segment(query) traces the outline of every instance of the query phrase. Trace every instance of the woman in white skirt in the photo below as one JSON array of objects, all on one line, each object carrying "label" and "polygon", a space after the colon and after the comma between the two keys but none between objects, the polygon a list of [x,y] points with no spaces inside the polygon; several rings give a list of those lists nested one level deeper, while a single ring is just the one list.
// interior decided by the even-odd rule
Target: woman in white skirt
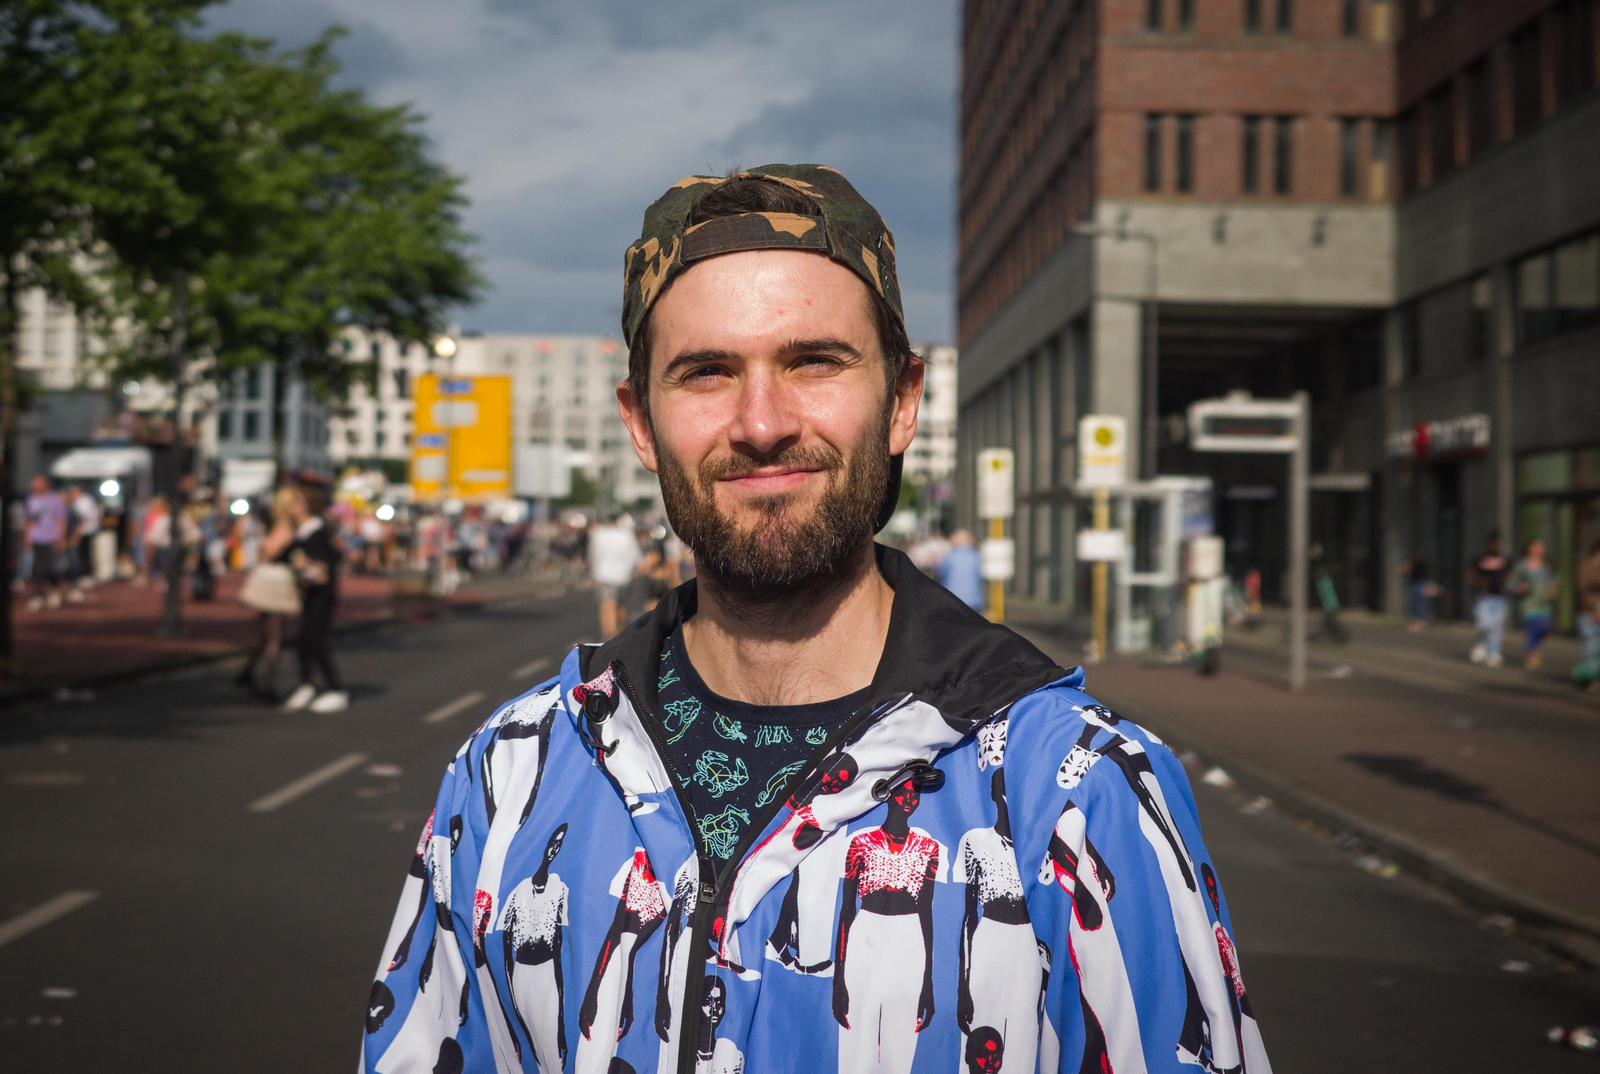
[{"label": "woman in white skirt", "polygon": [[[912,1069],[918,1035],[931,1021],[934,1014],[932,924],[934,883],[943,879],[943,847],[927,833],[909,827],[909,818],[921,801],[916,779],[908,775],[889,789],[888,813],[883,826],[854,835],[846,855],[844,895],[834,962],[833,1012],[839,1024],[839,1074],[905,1074]],[[921,989],[905,978],[920,967]]]}]

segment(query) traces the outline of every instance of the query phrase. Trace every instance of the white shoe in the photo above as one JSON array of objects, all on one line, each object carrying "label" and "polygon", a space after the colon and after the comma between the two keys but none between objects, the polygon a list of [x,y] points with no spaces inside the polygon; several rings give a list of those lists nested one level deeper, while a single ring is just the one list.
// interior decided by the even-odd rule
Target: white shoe
[{"label": "white shoe", "polygon": [[1486,649],[1482,644],[1472,646],[1470,653],[1470,659],[1473,664],[1484,664],[1486,657]]},{"label": "white shoe", "polygon": [[68,591],[66,599],[68,603],[79,604],[83,603],[87,600],[82,589],[75,588]]},{"label": "white shoe", "polygon": [[281,707],[285,711],[301,711],[311,704],[317,693],[315,687],[308,683],[303,683],[292,692]]},{"label": "white shoe", "polygon": [[309,704],[309,710],[318,713],[335,713],[345,711],[349,706],[348,694],[344,691],[329,691],[319,695]]},{"label": "white shoe", "polygon": [[50,609],[59,609],[62,605],[62,598],[59,592],[51,592],[46,599],[46,607]]},{"label": "white shoe", "polygon": [[1493,668],[1497,668],[1501,666],[1503,661],[1501,656],[1497,654],[1492,654],[1487,657],[1485,662],[1488,667]]},{"label": "white shoe", "polygon": [[35,596],[28,601],[26,606],[28,611],[37,611],[42,610],[44,606],[42,598]]}]

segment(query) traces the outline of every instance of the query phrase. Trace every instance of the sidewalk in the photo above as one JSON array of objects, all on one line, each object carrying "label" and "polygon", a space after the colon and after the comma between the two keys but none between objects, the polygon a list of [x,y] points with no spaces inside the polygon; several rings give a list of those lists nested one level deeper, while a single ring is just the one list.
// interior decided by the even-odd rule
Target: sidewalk
[{"label": "sidewalk", "polygon": [[[1478,669],[1467,663],[1449,628],[1419,637],[1392,623],[1352,620],[1349,646],[1315,645],[1309,687],[1297,695],[1282,685],[1281,628],[1267,623],[1246,645],[1229,635],[1219,675],[1202,678],[1192,666],[1130,656],[1087,668],[1088,688],[1097,698],[1165,738],[1175,748],[1192,750],[1234,777],[1241,785],[1325,826],[1354,834],[1406,869],[1424,876],[1485,911],[1503,913],[1591,964],[1600,961],[1600,815],[1594,788],[1600,765],[1600,704],[1551,673],[1540,676],[1514,668]],[[1040,620],[1012,624],[1065,664],[1079,663],[1082,646]]]},{"label": "sidewalk", "polygon": [[[184,637],[168,639],[157,636],[165,594],[162,585],[139,586],[121,580],[96,587],[85,604],[66,604],[55,610],[27,611],[25,599],[14,593],[19,676],[0,675],[0,706],[65,688],[81,689],[241,652],[255,637],[256,613],[236,599],[244,575],[236,574],[220,579],[214,601],[185,600],[183,608]],[[350,574],[342,577],[335,629],[342,631],[374,626],[404,617],[429,615],[444,608],[462,609],[500,598],[499,590],[518,581],[491,577],[437,600],[424,596],[411,579]]]}]

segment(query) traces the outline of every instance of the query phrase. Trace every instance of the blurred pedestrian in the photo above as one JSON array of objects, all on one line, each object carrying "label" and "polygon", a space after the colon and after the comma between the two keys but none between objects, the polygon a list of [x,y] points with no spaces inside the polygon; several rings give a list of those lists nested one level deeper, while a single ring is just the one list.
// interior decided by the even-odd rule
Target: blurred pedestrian
[{"label": "blurred pedestrian", "polygon": [[287,623],[300,612],[301,605],[298,581],[288,559],[295,541],[295,515],[304,513],[304,494],[297,488],[286,486],[278,490],[273,502],[271,530],[259,542],[259,561],[252,566],[239,598],[258,612],[256,637],[249,650],[248,660],[235,682],[269,703],[278,704],[277,679]]},{"label": "blurred pedestrian", "polygon": [[1483,551],[1473,564],[1473,581],[1477,596],[1474,608],[1475,637],[1470,656],[1472,662],[1498,668],[1502,662],[1502,648],[1507,611],[1504,590],[1510,566],[1503,553],[1499,534],[1496,530],[1488,537]]},{"label": "blurred pedestrian", "polygon": [[26,542],[31,564],[31,578],[35,591],[27,606],[31,610],[59,608],[62,604],[64,587],[64,558],[67,552],[71,518],[68,506],[61,494],[55,491],[47,475],[39,474],[32,479],[30,493],[25,502],[27,525]]},{"label": "blurred pedestrian", "polygon": [[1327,639],[1339,644],[1349,641],[1347,632],[1338,619],[1341,608],[1335,585],[1320,545],[1312,547],[1311,555],[1314,565],[1314,588],[1321,611],[1321,620],[1315,639]]},{"label": "blurred pedestrian", "polygon": [[326,497],[321,487],[304,488],[301,499],[289,503],[289,516],[295,527],[290,559],[300,582],[301,606],[298,652],[301,683],[283,705],[286,711],[309,710],[320,713],[341,712],[348,708],[348,695],[343,687],[332,655],[332,633],[339,588],[339,566],[344,554],[333,526],[325,520]]},{"label": "blurred pedestrian", "polygon": [[1432,581],[1428,555],[1419,549],[1402,570],[1409,583],[1411,621],[1408,628],[1413,632],[1421,632],[1432,619],[1432,603],[1436,589]]},{"label": "blurred pedestrian", "polygon": [[1526,545],[1524,555],[1512,571],[1507,583],[1510,593],[1518,599],[1517,610],[1526,634],[1525,669],[1536,670],[1542,666],[1542,646],[1552,629],[1557,583],[1555,574],[1546,560],[1544,541],[1535,538]]},{"label": "blurred pedestrian", "polygon": [[981,556],[975,545],[974,535],[967,529],[958,529],[950,536],[950,551],[944,555],[937,569],[937,578],[941,584],[970,608],[981,613],[986,610],[986,587],[981,570]]},{"label": "blurred pedestrian", "polygon": [[626,619],[625,601],[628,595],[626,591],[642,559],[638,541],[630,525],[623,525],[620,516],[612,515],[605,524],[595,526],[589,538],[590,569],[592,577],[598,588],[599,624],[602,637],[608,638],[619,632]]},{"label": "blurred pedestrian", "polygon": [[1578,632],[1582,643],[1582,657],[1574,676],[1591,691],[1600,691],[1600,538],[1590,546],[1587,557],[1579,566],[1578,583],[1579,613],[1577,617]]}]

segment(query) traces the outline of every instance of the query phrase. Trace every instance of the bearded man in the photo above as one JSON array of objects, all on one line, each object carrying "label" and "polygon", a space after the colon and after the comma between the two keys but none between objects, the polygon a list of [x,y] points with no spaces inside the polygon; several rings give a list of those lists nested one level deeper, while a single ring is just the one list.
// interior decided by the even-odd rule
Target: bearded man
[{"label": "bearded man", "polygon": [[[949,1071],[1037,1054],[1044,1070],[1168,1070],[1269,1071],[1256,1034],[1244,1031],[1236,958],[1219,953],[1217,935],[1236,935],[1213,875],[1181,764],[1157,739],[1084,695],[1082,671],[1060,668],[1020,636],[988,622],[874,538],[897,502],[901,457],[915,437],[924,369],[907,342],[891,236],[881,217],[833,168],[774,164],[723,177],[689,176],[652,204],[626,257],[623,319],[630,373],[618,390],[621,415],[641,462],[658,475],[672,527],[694,552],[698,577],[665,596],[652,613],[600,644],[577,646],[555,677],[490,716],[449,766],[436,808],[462,831],[448,858],[424,863],[451,898],[418,923],[412,950],[471,953],[488,971],[460,977],[460,1005],[422,1003],[432,959],[411,959],[382,978],[393,1016],[369,1021],[363,1060],[370,1071],[427,1070],[449,1041],[472,1071],[526,1070],[558,1049],[551,1028],[507,982],[504,901],[539,863],[553,831],[566,827],[564,979],[591,981],[584,1004],[565,999],[562,1025],[589,1065],[690,1074],[725,1053],[751,1071]],[[991,907],[999,874],[1013,879],[1006,919],[1032,932],[1041,965],[989,976],[984,996],[967,995],[959,972],[972,964],[967,884]],[[548,712],[554,722],[545,747],[505,758],[540,772],[497,772],[493,787],[478,787],[483,757],[511,726]],[[618,937],[616,916],[665,917],[668,895],[660,881],[607,887],[622,861],[640,877],[675,877],[673,901],[687,920]],[[947,852],[976,830],[996,830],[992,850],[1015,858],[947,879]],[[661,970],[655,990],[591,968],[640,958]],[[414,1006],[434,1019],[431,1036],[396,1034]],[[484,800],[504,788],[540,786],[535,802]],[[1006,1011],[999,1025],[975,1025],[977,1011]]]}]

